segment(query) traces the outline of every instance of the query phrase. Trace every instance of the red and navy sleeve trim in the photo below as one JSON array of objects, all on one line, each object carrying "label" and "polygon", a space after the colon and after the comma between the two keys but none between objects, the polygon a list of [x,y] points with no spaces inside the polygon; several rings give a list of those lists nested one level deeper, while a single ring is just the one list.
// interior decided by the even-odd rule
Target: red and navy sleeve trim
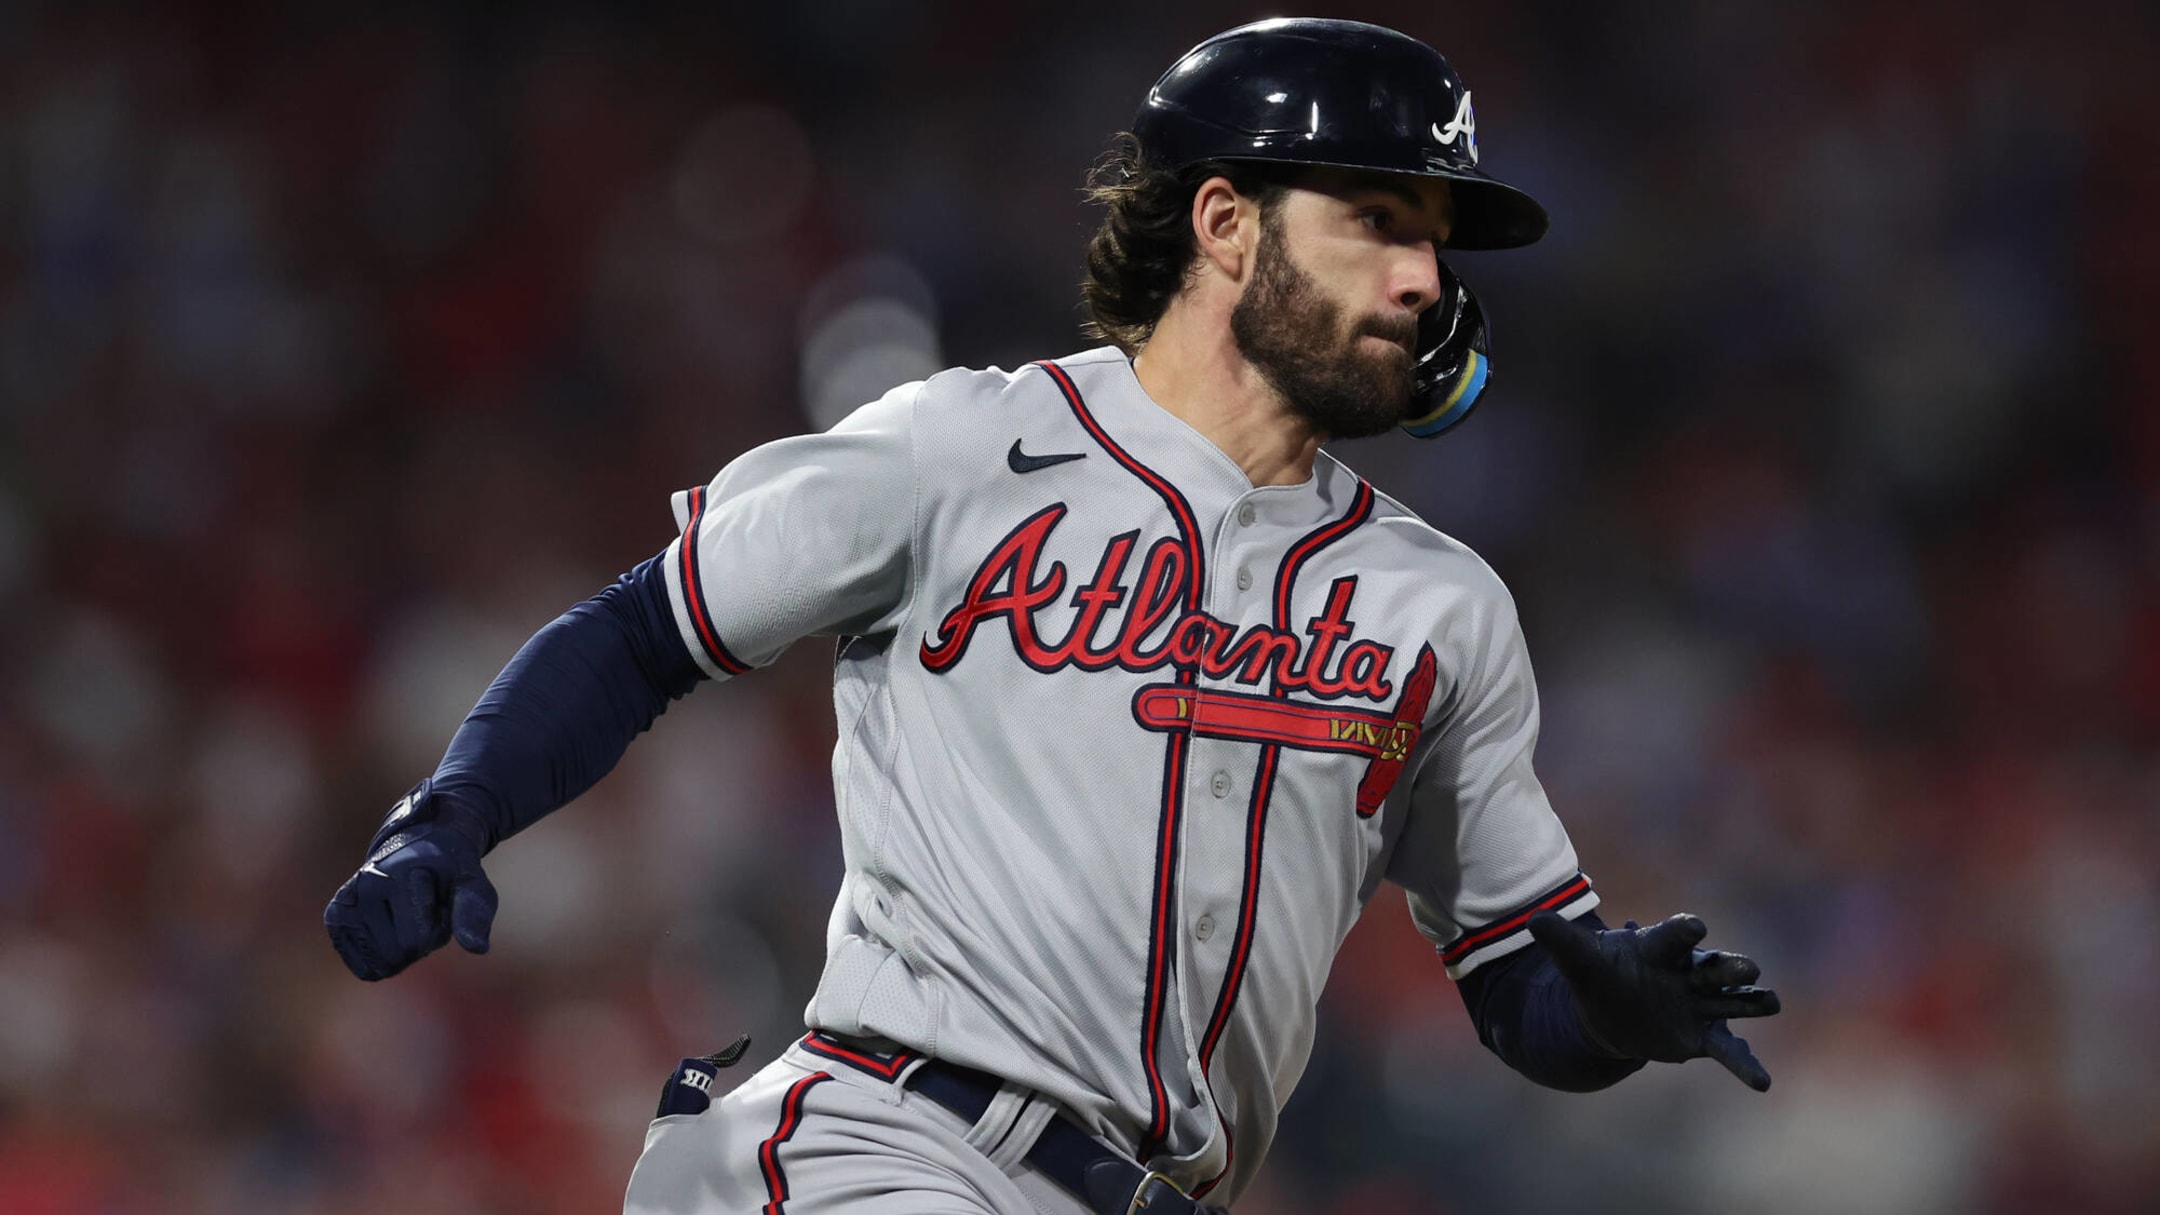
[{"label": "red and navy sleeve trim", "polygon": [[1466,932],[1440,950],[1442,960],[1452,971],[1464,965],[1474,954],[1525,930],[1529,919],[1540,910],[1560,910],[1592,898],[1590,879],[1579,870],[1572,878],[1512,913],[1478,928]]},{"label": "red and navy sleeve trim", "polygon": [[700,487],[689,491],[689,513],[681,541],[679,571],[687,613],[698,641],[708,661],[720,671],[730,676],[741,675],[751,668],[734,656],[722,642],[709,616],[702,585],[698,536],[706,505],[706,488]]}]

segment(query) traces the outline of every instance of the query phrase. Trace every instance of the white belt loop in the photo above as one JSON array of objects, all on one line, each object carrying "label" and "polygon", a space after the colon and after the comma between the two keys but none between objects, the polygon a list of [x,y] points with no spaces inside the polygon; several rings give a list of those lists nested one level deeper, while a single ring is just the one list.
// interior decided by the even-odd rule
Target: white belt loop
[{"label": "white belt loop", "polygon": [[1026,1109],[1032,1094],[1029,1090],[1008,1083],[1001,1086],[982,1116],[968,1131],[963,1138],[970,1147],[986,1156],[1008,1139],[1016,1121]]},{"label": "white belt loop", "polygon": [[1025,1156],[1041,1135],[1045,1126],[1059,1112],[1056,1102],[1023,1088],[1027,1101],[1002,1142],[995,1146],[985,1154],[993,1165],[1010,1176],[1025,1168]]}]

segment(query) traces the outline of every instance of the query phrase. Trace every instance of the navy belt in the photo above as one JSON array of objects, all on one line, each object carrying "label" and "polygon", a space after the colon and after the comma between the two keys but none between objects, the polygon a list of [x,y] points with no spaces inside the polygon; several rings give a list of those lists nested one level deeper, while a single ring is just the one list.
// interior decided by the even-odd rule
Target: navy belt
[{"label": "navy belt", "polygon": [[[1087,1202],[1098,1215],[1203,1215],[1221,1209],[1204,1206],[1179,1191],[1166,1177],[1135,1164],[1059,1115],[1048,1121],[1025,1155],[1025,1162]],[[989,1073],[934,1059],[922,1063],[904,1084],[972,1123],[981,1121],[1002,1083]]]}]

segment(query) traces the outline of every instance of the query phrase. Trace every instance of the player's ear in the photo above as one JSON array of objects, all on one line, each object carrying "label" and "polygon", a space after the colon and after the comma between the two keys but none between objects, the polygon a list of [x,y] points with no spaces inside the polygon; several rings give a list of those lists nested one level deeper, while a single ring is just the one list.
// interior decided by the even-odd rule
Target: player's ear
[{"label": "player's ear", "polygon": [[1238,281],[1250,266],[1253,250],[1259,231],[1259,209],[1257,201],[1240,194],[1226,177],[1216,176],[1204,180],[1195,192],[1191,214],[1198,254],[1204,262],[1213,266],[1232,281]]}]

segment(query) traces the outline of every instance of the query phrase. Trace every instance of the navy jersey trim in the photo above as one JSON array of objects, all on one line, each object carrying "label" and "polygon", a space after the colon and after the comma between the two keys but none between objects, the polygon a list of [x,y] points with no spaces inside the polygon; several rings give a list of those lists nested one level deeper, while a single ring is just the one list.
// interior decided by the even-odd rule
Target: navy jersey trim
[{"label": "navy jersey trim", "polygon": [[[1255,926],[1269,805],[1282,747],[1275,745],[1262,746],[1248,813],[1246,860],[1235,947],[1199,1053],[1202,1075],[1208,1073],[1214,1052],[1229,1023],[1249,962]],[[1375,499],[1371,485],[1360,479],[1357,492],[1346,514],[1310,532],[1286,552],[1276,576],[1274,613],[1277,629],[1289,629],[1292,595],[1296,578],[1308,560],[1370,519]],[[1202,1197],[1227,1176],[1235,1161],[1235,1139],[1217,1104],[1217,1116],[1225,1131],[1226,1157],[1223,1171],[1195,1192]],[[1277,683],[1270,694],[1279,699],[1288,692]]]},{"label": "navy jersey trim", "polygon": [[818,1084],[833,1079],[829,1073],[820,1071],[803,1078],[792,1086],[783,1098],[781,1120],[774,1133],[760,1144],[758,1156],[769,1199],[762,1209],[764,1215],[784,1215],[784,1204],[790,1197],[789,1184],[779,1159],[779,1149],[799,1128],[803,1119],[803,1106],[808,1091]]},{"label": "navy jersey trim", "polygon": [[[1162,1020],[1167,1007],[1173,931],[1170,919],[1175,901],[1175,886],[1188,733],[1171,733],[1165,744],[1163,806],[1160,819],[1140,1053],[1151,1104],[1150,1119],[1140,1145],[1140,1158],[1150,1158],[1162,1148],[1169,1121],[1168,1097],[1158,1058]],[[1035,363],[1053,379],[1083,429],[1115,460],[1155,492],[1171,513],[1187,551],[1187,584],[1183,593],[1188,611],[1199,611],[1204,603],[1204,561],[1197,518],[1188,502],[1170,482],[1117,445],[1093,415],[1069,374],[1052,360]],[[1197,681],[1193,664],[1180,663],[1177,682],[1190,687]]]},{"label": "navy jersey trim", "polygon": [[709,661],[726,674],[733,676],[745,673],[751,668],[730,653],[720,639],[708,615],[703,594],[698,548],[698,534],[705,511],[705,487],[689,490],[690,513],[681,541],[681,576],[686,604],[697,638]]}]

